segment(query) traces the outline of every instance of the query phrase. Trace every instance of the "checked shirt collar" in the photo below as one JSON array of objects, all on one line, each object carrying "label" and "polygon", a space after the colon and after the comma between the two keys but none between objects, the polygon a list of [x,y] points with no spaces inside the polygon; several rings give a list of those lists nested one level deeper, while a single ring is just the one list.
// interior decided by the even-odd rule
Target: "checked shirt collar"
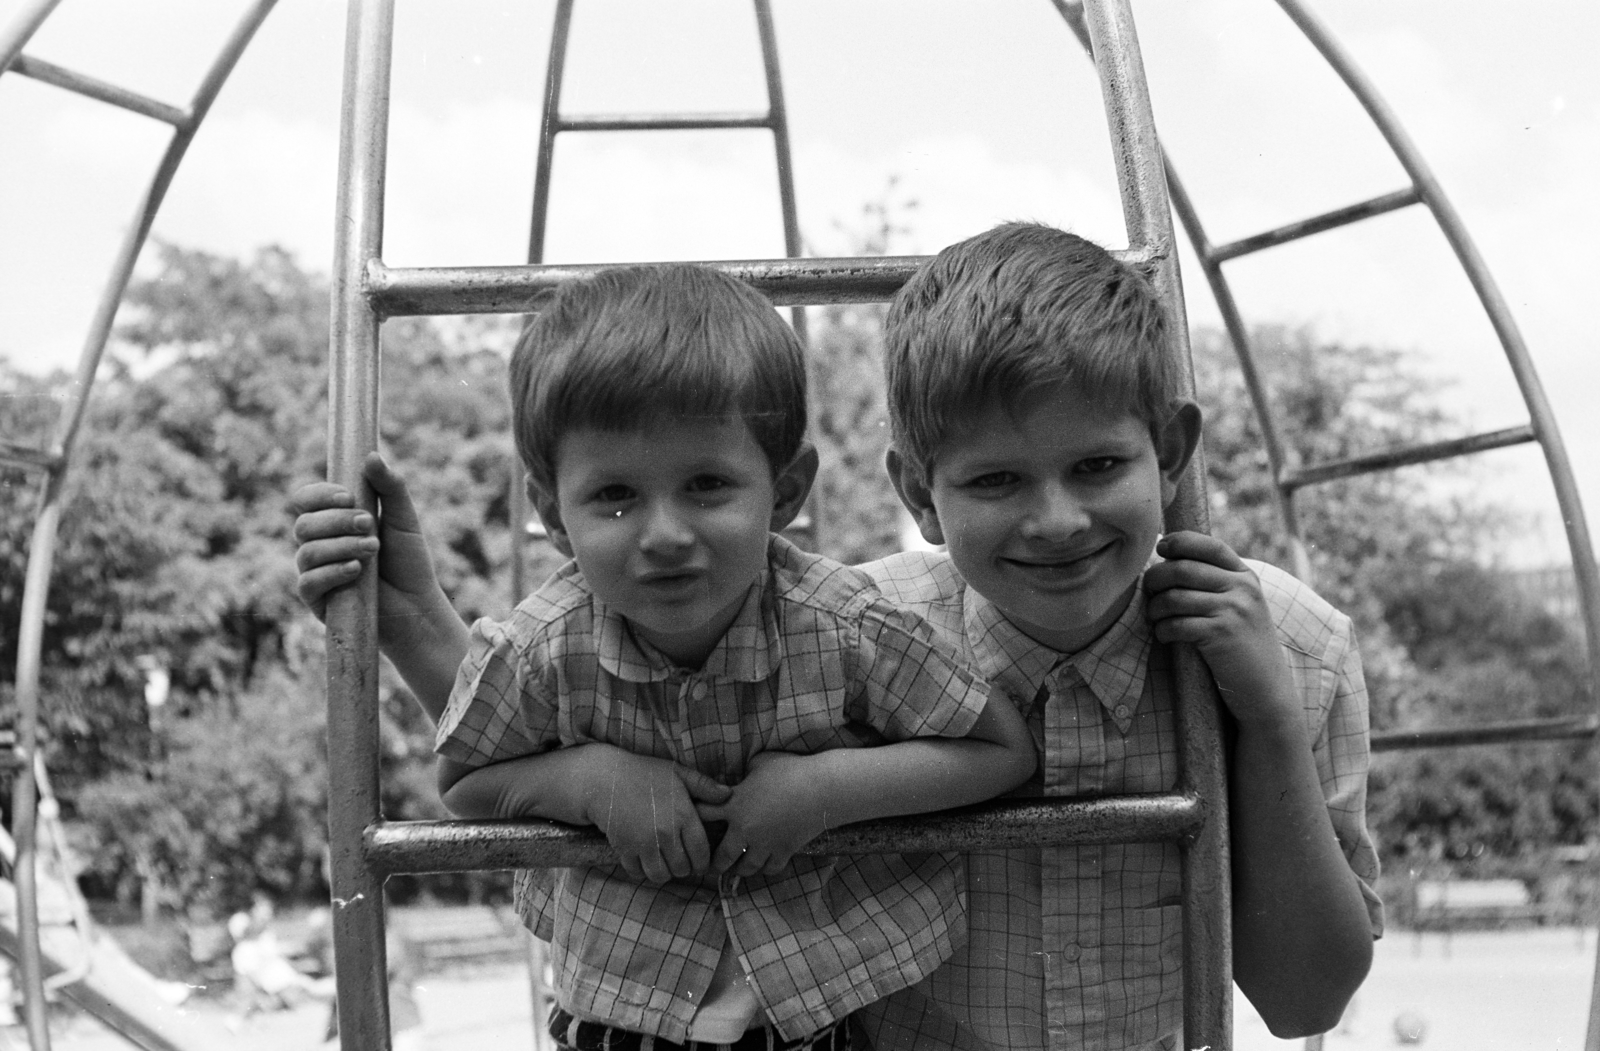
[{"label": "checked shirt collar", "polygon": [[[761,581],[752,585],[733,623],[699,669],[688,674],[727,681],[758,682],[767,680],[780,666],[785,652],[771,597],[771,570]],[[597,657],[602,669],[622,680],[639,683],[682,679],[687,673],[649,643],[637,638],[621,615],[592,596],[597,623]]]},{"label": "checked shirt collar", "polygon": [[984,677],[1003,687],[1011,696],[1026,719],[1054,673],[1063,685],[1076,681],[1087,686],[1104,709],[1120,725],[1126,724],[1143,696],[1148,667],[1147,654],[1153,638],[1146,616],[1142,574],[1130,602],[1116,621],[1088,647],[1074,654],[1060,654],[1038,643],[1010,622],[992,602],[968,586],[964,603],[964,626],[968,644]]}]

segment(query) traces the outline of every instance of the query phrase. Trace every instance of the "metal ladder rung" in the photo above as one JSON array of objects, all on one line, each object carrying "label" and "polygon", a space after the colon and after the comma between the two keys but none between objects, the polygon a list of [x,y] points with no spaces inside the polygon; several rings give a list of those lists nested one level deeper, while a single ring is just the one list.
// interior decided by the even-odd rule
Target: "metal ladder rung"
[{"label": "metal ladder rung", "polygon": [[188,128],[193,119],[190,113],[177,107],[148,98],[137,93],[37,58],[20,54],[7,70],[162,122],[181,130]]},{"label": "metal ladder rung", "polygon": [[774,126],[771,113],[706,113],[677,115],[602,115],[558,117],[554,128],[556,132],[579,131],[594,132],[660,130],[770,129]]},{"label": "metal ladder rung", "polygon": [[20,467],[26,469],[53,471],[60,467],[64,459],[60,454],[7,442],[0,442],[0,466]]},{"label": "metal ladder rung", "polygon": [[1528,720],[1475,726],[1372,733],[1371,744],[1372,752],[1527,741],[1591,738],[1600,734],[1600,717],[1590,716]]},{"label": "metal ladder rung", "polygon": [[[1167,793],[1091,799],[1004,801],[947,812],[867,822],[828,831],[805,846],[799,853],[816,856],[873,853],[896,853],[1179,840],[1197,831],[1206,821],[1205,807],[1194,794]],[[363,841],[367,862],[383,874],[561,867],[614,863],[615,855],[602,833],[552,821],[427,821],[381,822],[368,828]]]},{"label": "metal ladder rung", "polygon": [[[561,283],[607,268],[605,264],[392,268],[375,259],[366,264],[362,290],[380,317],[430,316],[532,312],[547,300]],[[929,257],[905,256],[708,261],[701,264],[746,282],[771,299],[776,307],[886,302]],[[1156,253],[1128,248],[1110,253],[1136,269],[1149,270]]]},{"label": "metal ladder rung", "polygon": [[1287,243],[1415,204],[1421,201],[1420,193],[1414,185],[1405,189],[1381,196],[1213,248],[1206,254],[1206,263],[1214,264]]},{"label": "metal ladder rung", "polygon": [[1537,436],[1531,424],[1524,424],[1516,427],[1407,448],[1399,449],[1287,471],[1279,481],[1279,486],[1286,491],[1353,476],[1435,461],[1520,444],[1537,441]]}]

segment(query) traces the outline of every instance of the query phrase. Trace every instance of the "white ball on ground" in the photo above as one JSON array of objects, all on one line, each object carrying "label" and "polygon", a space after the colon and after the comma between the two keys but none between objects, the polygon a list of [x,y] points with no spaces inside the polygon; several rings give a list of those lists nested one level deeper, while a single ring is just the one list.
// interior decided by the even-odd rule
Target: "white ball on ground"
[{"label": "white ball on ground", "polygon": [[1398,1042],[1403,1045],[1419,1045],[1425,1040],[1428,1025],[1421,1015],[1413,1011],[1401,1011],[1393,1020],[1393,1031]]}]

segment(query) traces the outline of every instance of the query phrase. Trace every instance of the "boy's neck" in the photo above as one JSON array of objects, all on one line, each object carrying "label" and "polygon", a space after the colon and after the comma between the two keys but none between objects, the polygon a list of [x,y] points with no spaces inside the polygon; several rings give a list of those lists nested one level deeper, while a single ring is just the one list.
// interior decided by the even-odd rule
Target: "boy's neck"
[{"label": "boy's neck", "polygon": [[1137,579],[1119,599],[1094,618],[1081,624],[1061,628],[1033,625],[1013,619],[997,602],[996,607],[1012,626],[1040,645],[1064,655],[1076,654],[1088,648],[1103,636],[1124,614],[1138,590]]}]

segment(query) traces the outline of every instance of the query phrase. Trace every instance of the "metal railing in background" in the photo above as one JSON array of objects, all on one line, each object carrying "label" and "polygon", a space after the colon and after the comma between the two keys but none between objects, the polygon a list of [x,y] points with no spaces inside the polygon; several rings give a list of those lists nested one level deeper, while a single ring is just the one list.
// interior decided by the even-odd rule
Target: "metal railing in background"
[{"label": "metal railing in background", "polygon": [[[563,116],[561,104],[574,0],[556,0],[546,74],[536,155],[527,263],[543,264],[556,139],[563,132],[673,131],[696,130],[767,130],[772,134],[785,256],[798,259],[802,250],[794,185],[787,114],[770,0],[753,0],[767,97],[767,111],[752,113],[642,114]],[[525,475],[519,458],[513,457],[510,497],[511,543],[511,594],[513,604],[528,595],[524,549],[526,534],[524,524],[530,521]],[[805,541],[802,546],[815,547],[818,497],[812,493],[801,516],[789,529]],[[793,307],[790,321],[803,346],[808,341],[804,306]]]},{"label": "metal railing in background", "polygon": [[0,34],[0,73],[19,74],[171,125],[174,131],[126,231],[97,304],[71,386],[47,447],[33,451],[8,443],[0,449],[0,463],[38,471],[44,475],[30,543],[19,624],[16,684],[18,769],[12,792],[18,920],[18,951],[24,998],[24,1017],[33,1051],[46,1051],[50,1047],[37,903],[37,826],[39,798],[34,766],[39,753],[39,682],[44,620],[60,517],[63,485],[118,305],[167,190],[193,138],[233,68],[277,0],[257,0],[246,11],[207,70],[186,109],[180,109],[22,53],[61,0],[33,0]]},{"label": "metal railing in background", "polygon": [[[331,866],[341,1032],[362,1047],[387,1047],[388,1022],[383,940],[382,882],[390,873],[582,865],[611,857],[602,836],[543,822],[386,822],[380,813],[378,785],[376,577],[369,569],[356,586],[331,594],[327,607]],[[811,850],[897,852],[943,844],[952,847],[1121,842],[1130,839],[1171,839],[1183,846],[1185,926],[1185,1040],[1224,1051],[1232,1041],[1227,809],[1219,708],[1208,674],[1192,649],[1178,655],[1181,787],[1164,796],[981,806],[958,816],[941,816],[844,829],[812,845]],[[382,210],[393,0],[352,0],[347,30],[330,377],[330,479],[358,493],[365,507],[374,507],[359,466],[376,444],[380,331],[383,318],[401,313],[528,312],[552,285],[580,268],[539,266],[393,271],[382,266]],[[1100,85],[1116,150],[1131,257],[1149,272],[1173,316],[1171,352],[1188,367],[1188,345],[1168,202],[1138,45],[1127,0],[1094,0],[1085,19],[1100,55]],[[914,269],[914,261],[903,260],[791,261],[724,263],[787,306],[886,300]],[[1192,466],[1169,515],[1168,528],[1205,528],[1204,473]]]}]

